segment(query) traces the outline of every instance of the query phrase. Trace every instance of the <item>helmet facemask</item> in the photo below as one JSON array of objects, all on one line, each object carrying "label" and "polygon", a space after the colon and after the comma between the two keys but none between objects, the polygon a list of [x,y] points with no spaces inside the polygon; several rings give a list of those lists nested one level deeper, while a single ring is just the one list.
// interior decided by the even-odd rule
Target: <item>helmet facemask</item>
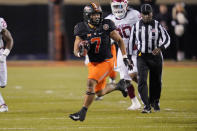
[{"label": "helmet facemask", "polygon": [[[100,24],[102,20],[101,16],[102,18],[102,13],[92,13],[92,15],[91,13],[89,17],[90,19],[89,23],[95,26],[101,25]],[[96,17],[94,18],[91,17]],[[94,15],[98,15],[96,16]],[[99,18],[98,16],[99,15]]]},{"label": "helmet facemask", "polygon": [[121,19],[125,17],[127,10],[128,3],[123,1],[121,2],[117,2],[115,1],[111,3],[111,7],[113,15],[118,19]]}]

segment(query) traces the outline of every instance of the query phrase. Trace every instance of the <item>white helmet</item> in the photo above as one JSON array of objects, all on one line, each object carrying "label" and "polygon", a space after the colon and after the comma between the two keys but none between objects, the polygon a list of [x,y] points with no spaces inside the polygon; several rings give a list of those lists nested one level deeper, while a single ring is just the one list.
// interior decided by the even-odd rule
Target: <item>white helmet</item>
[{"label": "white helmet", "polygon": [[111,5],[111,9],[113,14],[117,19],[121,19],[125,17],[127,10],[128,5],[128,1],[126,0],[112,0]]}]

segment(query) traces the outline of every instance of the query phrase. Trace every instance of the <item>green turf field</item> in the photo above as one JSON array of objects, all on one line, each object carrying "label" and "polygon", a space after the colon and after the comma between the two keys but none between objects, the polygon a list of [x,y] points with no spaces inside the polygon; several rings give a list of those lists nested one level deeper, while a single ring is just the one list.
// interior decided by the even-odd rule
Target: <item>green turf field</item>
[{"label": "green turf field", "polygon": [[61,67],[8,67],[8,86],[4,89],[0,89],[9,107],[9,112],[0,114],[0,131],[5,130],[22,130],[26,131],[30,130],[41,131],[49,130],[54,131],[73,131],[77,130],[82,131],[185,131],[183,130],[192,131],[197,131],[197,68],[191,67],[188,68],[184,67],[174,68],[176,67],[164,67],[163,76],[163,85],[161,101],[160,100],[161,107],[161,111],[157,113],[145,114],[141,114],[140,111],[126,111],[127,107],[131,104],[129,98],[123,98],[120,92],[117,91],[110,94],[106,95],[102,101],[94,101],[94,102],[89,110],[85,122],[75,122],[68,118],[69,114],[78,111],[81,107],[83,100],[83,96],[85,92],[86,84],[87,71],[86,67]]}]

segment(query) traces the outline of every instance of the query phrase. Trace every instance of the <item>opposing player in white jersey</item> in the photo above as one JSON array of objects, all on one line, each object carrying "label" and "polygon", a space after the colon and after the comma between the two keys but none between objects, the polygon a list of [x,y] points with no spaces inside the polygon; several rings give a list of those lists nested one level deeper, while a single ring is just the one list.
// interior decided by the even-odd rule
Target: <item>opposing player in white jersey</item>
[{"label": "opposing player in white jersey", "polygon": [[[7,29],[7,25],[3,18],[0,18],[0,87],[4,89],[7,84],[7,71],[6,58],[9,54],[11,49],[12,49],[13,45],[13,39],[10,33]],[[6,112],[8,111],[8,107],[5,102],[0,92],[0,112]],[[3,40],[4,42],[5,40],[5,46],[4,44]]]},{"label": "opposing player in white jersey", "polygon": [[139,20],[141,19],[140,14],[138,11],[128,7],[128,1],[126,0],[112,0],[111,4],[112,14],[109,15],[105,18],[107,19],[111,19],[115,24],[117,28],[117,30],[122,37],[124,41],[127,52],[128,53],[132,54],[132,60],[134,65],[133,70],[128,70],[123,61],[122,56],[120,49],[118,50],[117,61],[117,69],[116,69],[120,74],[120,79],[121,79],[127,82],[129,86],[128,87],[128,93],[130,98],[132,102],[132,105],[127,109],[130,110],[136,110],[140,108],[142,106],[135,95],[134,86],[130,83],[132,79],[134,81],[137,83],[137,67],[136,60],[137,48],[133,47],[129,47],[129,42],[131,30],[132,25],[133,25]]}]

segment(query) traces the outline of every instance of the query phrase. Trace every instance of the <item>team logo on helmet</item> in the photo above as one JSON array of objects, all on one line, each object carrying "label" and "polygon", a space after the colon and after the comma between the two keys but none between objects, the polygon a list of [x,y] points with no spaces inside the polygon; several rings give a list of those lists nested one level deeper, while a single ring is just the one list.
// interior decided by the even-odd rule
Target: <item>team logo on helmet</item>
[{"label": "team logo on helmet", "polygon": [[109,25],[108,24],[104,24],[103,27],[104,30],[108,30],[109,29]]}]

